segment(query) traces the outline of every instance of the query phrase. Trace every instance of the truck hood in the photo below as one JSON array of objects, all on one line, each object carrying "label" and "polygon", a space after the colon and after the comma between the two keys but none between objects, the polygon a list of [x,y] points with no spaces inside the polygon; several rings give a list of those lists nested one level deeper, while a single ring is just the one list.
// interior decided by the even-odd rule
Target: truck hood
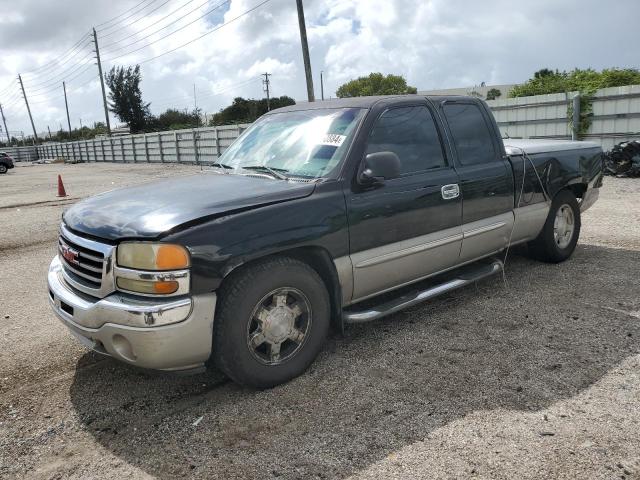
[{"label": "truck hood", "polygon": [[309,196],[315,188],[315,183],[301,183],[240,175],[208,172],[200,175],[181,177],[110,191],[86,199],[76,204],[64,213],[63,220],[68,227],[77,232],[112,241],[128,238],[156,238],[176,229],[234,212]]}]

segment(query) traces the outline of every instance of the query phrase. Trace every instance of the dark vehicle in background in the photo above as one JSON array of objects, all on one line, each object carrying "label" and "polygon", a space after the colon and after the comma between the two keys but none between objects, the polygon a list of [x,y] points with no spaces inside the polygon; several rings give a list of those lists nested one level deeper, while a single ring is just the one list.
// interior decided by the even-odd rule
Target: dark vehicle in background
[{"label": "dark vehicle in background", "polygon": [[578,241],[582,212],[596,201],[602,177],[602,149],[595,143],[509,139],[506,146],[486,104],[476,98],[408,96],[345,99],[292,106],[274,111],[257,120],[223,155],[208,173],[112,191],[79,202],[64,213],[60,229],[59,250],[48,272],[49,300],[59,319],[88,347],[134,365],[161,370],[199,370],[213,363],[238,383],[260,388],[271,387],[300,375],[316,357],[331,325],[341,331],[348,324],[373,320],[501,271],[503,263],[495,256],[515,244],[528,244],[532,256],[551,263],[569,259]]},{"label": "dark vehicle in background", "polygon": [[14,168],[14,165],[13,158],[6,153],[4,152],[0,152],[0,174],[8,173],[7,172],[8,170]]}]

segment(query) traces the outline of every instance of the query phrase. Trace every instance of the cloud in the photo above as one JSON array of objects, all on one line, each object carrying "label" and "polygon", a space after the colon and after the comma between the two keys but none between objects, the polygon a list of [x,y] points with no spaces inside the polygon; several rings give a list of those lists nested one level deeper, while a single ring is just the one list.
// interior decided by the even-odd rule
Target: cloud
[{"label": "cloud", "polygon": [[[375,71],[405,75],[409,83],[421,89],[455,87],[486,83],[512,83],[526,80],[538,68],[637,67],[635,31],[640,5],[636,0],[619,0],[613,4],[590,0],[539,0],[535,2],[448,0],[304,0],[316,94],[319,98],[319,72],[324,70],[325,96],[330,97],[342,82]],[[232,0],[201,20],[197,18],[223,2],[219,0],[169,0],[152,0],[136,14],[127,14],[106,25],[97,25],[105,71],[114,65],[136,64],[178,47],[216,28],[220,29],[172,53],[142,64],[143,94],[156,113],[167,107],[192,108],[195,83],[199,106],[211,113],[227,105],[235,96],[262,97],[261,73],[272,72],[271,85],[275,95],[289,95],[300,100],[307,99],[295,1],[273,0],[245,16],[237,18],[263,0]],[[31,130],[15,79],[18,72],[26,72],[50,62],[68,63],[23,75],[39,132],[67,122],[60,80],[67,78],[72,125],[102,120],[103,113],[96,68],[91,57],[92,46],[87,36],[72,58],[65,54],[90,28],[134,7],[140,0],[116,0],[109,2],[23,0],[19,2],[0,0],[0,98],[11,130]],[[151,41],[155,43],[123,57],[118,56]],[[75,78],[68,71],[81,62]],[[120,48],[147,35],[151,36],[126,48]],[[165,20],[161,18],[178,9]]]}]

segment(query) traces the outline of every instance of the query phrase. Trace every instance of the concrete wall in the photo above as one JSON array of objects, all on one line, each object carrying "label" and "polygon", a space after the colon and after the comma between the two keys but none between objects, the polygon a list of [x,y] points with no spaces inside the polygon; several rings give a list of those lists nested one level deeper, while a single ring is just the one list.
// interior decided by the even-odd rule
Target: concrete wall
[{"label": "concrete wall", "polygon": [[39,158],[63,158],[91,162],[154,163],[182,163],[207,164],[215,161],[248,126],[244,124],[215,127],[205,127],[201,128],[132,135],[115,136],[63,143],[45,143],[36,147]]},{"label": "concrete wall", "polygon": [[[571,139],[570,121],[568,117],[568,107],[577,92],[504,99],[499,99],[487,102],[494,114],[503,135],[515,138],[536,138]],[[640,139],[640,85],[615,87],[598,90],[593,100],[593,113],[592,122],[588,132],[582,139],[595,141],[601,144],[604,150],[609,150],[617,143],[627,140]]]},{"label": "concrete wall", "polygon": [[[229,125],[225,126],[122,136],[64,143],[46,143],[37,147],[9,148],[3,149],[18,161],[30,161],[39,158],[55,158],[60,157],[91,162],[173,162],[206,164],[215,161],[248,125]],[[514,98],[503,98],[487,102],[493,112],[503,135],[515,138],[571,139],[571,130],[568,109],[576,92]],[[581,138],[599,142],[608,151],[617,143],[628,140],[640,139],[640,85],[602,89],[597,91],[593,100],[593,116],[589,132]]]}]

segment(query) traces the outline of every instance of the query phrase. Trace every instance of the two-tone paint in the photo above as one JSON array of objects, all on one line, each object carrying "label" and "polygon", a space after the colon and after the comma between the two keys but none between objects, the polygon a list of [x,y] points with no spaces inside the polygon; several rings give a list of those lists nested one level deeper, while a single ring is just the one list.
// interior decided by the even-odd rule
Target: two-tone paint
[{"label": "two-tone paint", "polygon": [[[341,167],[319,181],[304,183],[213,172],[109,192],[78,203],[64,214],[63,223],[74,233],[114,245],[126,239],[158,239],[187,246],[192,256],[191,295],[215,291],[234,269],[265,256],[284,253],[304,259],[319,271],[331,294],[334,317],[340,323],[342,307],[493,254],[509,244],[535,239],[547,217],[549,200],[562,188],[571,188],[580,198],[591,188],[597,188],[601,172],[598,147],[581,149],[578,155],[572,150],[508,156],[493,117],[484,103],[474,98],[404,96],[348,99],[287,107],[276,111],[346,107],[367,109]],[[447,166],[391,180],[374,188],[361,186],[358,181],[364,160],[369,132],[380,115],[388,109],[416,104],[429,109],[437,125]],[[468,102],[480,106],[485,121],[494,134],[495,158],[487,165],[464,166],[458,158],[442,108],[446,102]]]}]

